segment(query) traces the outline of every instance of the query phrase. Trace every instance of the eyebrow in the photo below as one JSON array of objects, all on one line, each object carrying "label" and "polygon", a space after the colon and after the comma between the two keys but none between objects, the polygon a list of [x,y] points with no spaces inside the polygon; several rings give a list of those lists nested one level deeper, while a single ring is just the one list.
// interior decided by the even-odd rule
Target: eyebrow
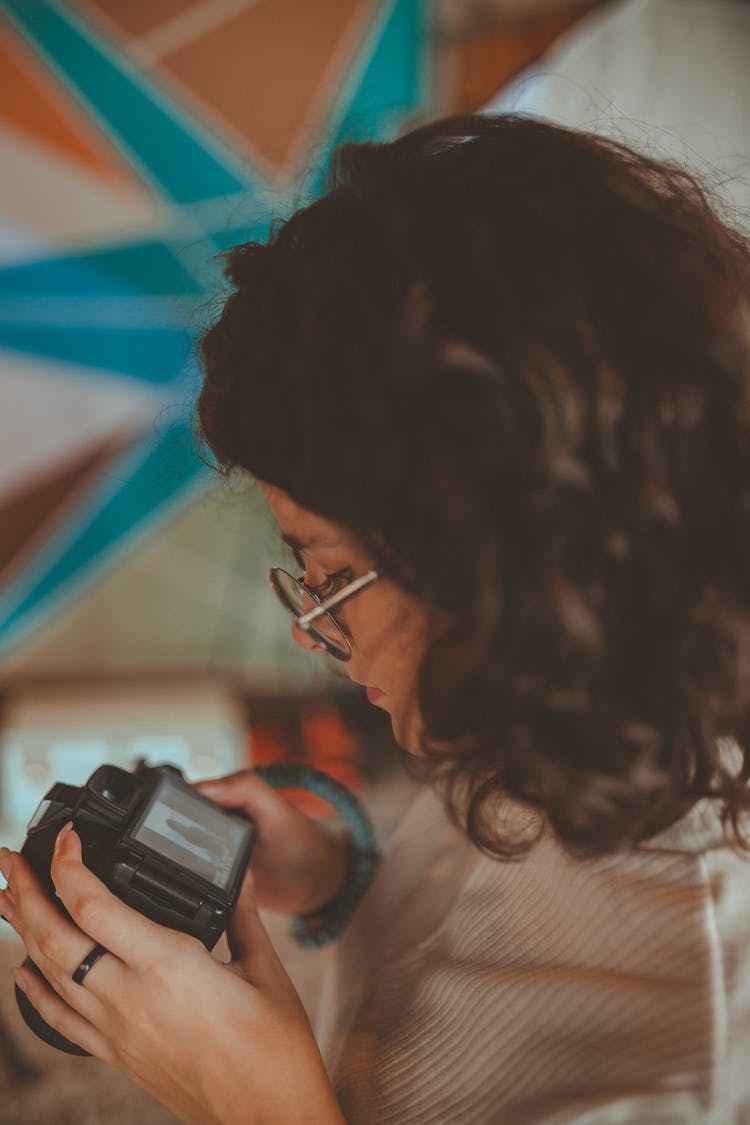
[{"label": "eyebrow", "polygon": [[306,540],[302,540],[291,534],[283,533],[281,537],[284,543],[293,550],[299,551],[308,549],[321,541],[314,538]]},{"label": "eyebrow", "polygon": [[291,533],[281,533],[281,540],[294,551],[301,551],[319,547],[325,549],[330,547],[338,548],[344,545],[337,540],[332,540],[315,536],[303,539]]}]

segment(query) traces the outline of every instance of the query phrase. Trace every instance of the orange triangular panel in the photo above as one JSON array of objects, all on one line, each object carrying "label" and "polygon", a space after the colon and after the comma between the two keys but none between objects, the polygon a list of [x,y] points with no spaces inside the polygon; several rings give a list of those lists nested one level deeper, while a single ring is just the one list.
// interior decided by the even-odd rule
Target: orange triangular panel
[{"label": "orange triangular panel", "polygon": [[317,135],[341,88],[342,79],[355,61],[371,18],[380,5],[374,0],[260,0],[162,58],[161,66],[209,108],[214,120],[224,121],[278,172],[290,171],[295,159]]},{"label": "orange triangular panel", "polygon": [[126,0],[87,0],[87,6],[108,19],[121,33],[136,38],[153,31],[169,20],[180,16],[196,6],[197,0]]},{"label": "orange triangular panel", "polygon": [[62,84],[34,56],[5,20],[0,17],[0,123],[10,125],[17,131],[63,155],[67,159],[83,165],[110,186],[118,181],[130,185],[132,177],[125,165],[121,163],[110,145],[73,101]]}]

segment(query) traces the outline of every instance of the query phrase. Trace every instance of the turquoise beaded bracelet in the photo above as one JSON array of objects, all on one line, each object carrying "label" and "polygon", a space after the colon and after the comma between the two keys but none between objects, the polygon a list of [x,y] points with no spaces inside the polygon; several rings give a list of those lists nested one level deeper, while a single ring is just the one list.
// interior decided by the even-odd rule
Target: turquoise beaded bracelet
[{"label": "turquoise beaded bracelet", "polygon": [[293,917],[291,932],[296,943],[303,948],[320,948],[337,939],[345,928],[373,878],[379,861],[379,854],[370,822],[358,800],[346,786],[319,770],[299,763],[279,763],[258,767],[254,771],[273,789],[300,788],[318,795],[338,811],[346,823],[351,837],[349,878],[342,891],[316,911]]}]

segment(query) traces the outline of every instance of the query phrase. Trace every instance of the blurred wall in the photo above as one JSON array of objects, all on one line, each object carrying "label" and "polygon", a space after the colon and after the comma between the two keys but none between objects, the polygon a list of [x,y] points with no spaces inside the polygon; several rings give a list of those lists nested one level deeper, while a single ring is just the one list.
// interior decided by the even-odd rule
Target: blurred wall
[{"label": "blurred wall", "polygon": [[698,174],[731,224],[750,229],[750,4],[745,0],[612,0],[585,14],[566,34],[561,35],[544,55],[488,103],[489,111],[531,114],[564,125],[619,139],[654,156],[673,160]]},{"label": "blurred wall", "polygon": [[190,415],[197,379],[193,342],[220,282],[219,251],[236,242],[263,235],[270,220],[319,190],[331,147],[344,138],[387,136],[430,107],[428,0],[53,0],[1,0],[0,5],[0,444],[0,646],[4,678],[175,670],[232,670],[262,678],[308,675],[287,640],[288,626],[266,593],[265,572],[279,548],[253,496],[226,494],[195,454]]}]

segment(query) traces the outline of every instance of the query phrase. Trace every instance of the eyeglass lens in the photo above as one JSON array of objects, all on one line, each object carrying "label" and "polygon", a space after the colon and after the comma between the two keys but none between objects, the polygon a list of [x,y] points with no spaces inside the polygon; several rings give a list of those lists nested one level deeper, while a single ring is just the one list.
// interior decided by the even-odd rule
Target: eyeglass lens
[{"label": "eyeglass lens", "polygon": [[[280,568],[275,568],[272,572],[272,582],[279,598],[293,616],[299,617],[321,604],[321,600],[311,593],[299,580]],[[347,659],[351,654],[351,648],[345,635],[331,614],[327,613],[314,623],[308,630],[308,635],[315,641],[320,643],[333,655],[341,659]]]}]

